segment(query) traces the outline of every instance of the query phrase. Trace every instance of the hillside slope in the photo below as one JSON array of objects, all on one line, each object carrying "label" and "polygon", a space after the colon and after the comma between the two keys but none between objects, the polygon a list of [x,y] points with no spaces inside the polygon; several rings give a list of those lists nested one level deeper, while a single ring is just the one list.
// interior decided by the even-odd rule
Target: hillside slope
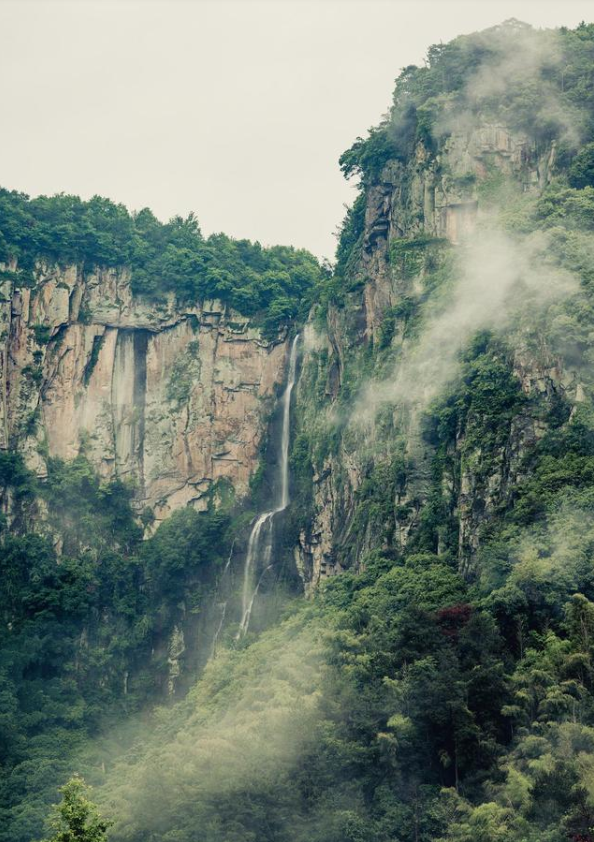
[{"label": "hillside slope", "polygon": [[[56,560],[43,555],[44,603],[23,572],[3,609],[8,623],[3,692],[5,723],[18,722],[19,745],[10,746],[12,773],[2,792],[8,829],[0,839],[22,842],[35,838],[46,802],[54,795],[56,755],[46,744],[65,745],[58,774],[80,770],[94,784],[102,811],[114,819],[113,842],[345,842],[592,842],[594,838],[594,297],[594,26],[540,33],[514,21],[430,49],[426,65],[401,72],[388,118],[342,156],[344,174],[360,176],[360,191],[343,224],[334,274],[318,274],[306,323],[292,418],[292,497],[271,564],[295,565],[307,596],[283,603],[266,631],[241,637],[232,621],[222,628],[219,647],[186,697],[160,709],[141,683],[152,679],[150,641],[172,641],[182,602],[189,617],[220,598],[220,577],[251,514],[215,498],[201,515],[188,509],[169,517],[149,541],[112,536],[134,532],[134,518],[116,522],[101,484],[85,511],[84,556],[67,556],[74,578],[55,584]],[[92,648],[95,694],[75,693],[83,640],[102,613],[125,630],[108,647],[113,690],[105,697],[99,644]],[[4,471],[16,524],[36,505],[48,524],[55,518],[56,496],[41,477],[38,488],[15,455]],[[73,602],[81,614],[71,631],[72,657],[63,668],[53,648],[40,644],[49,621],[56,646]],[[27,566],[27,537],[4,537],[4,569],[11,574]],[[48,721],[39,723],[21,699],[31,689],[49,696],[46,703]],[[89,608],[75,603],[90,578],[102,595]],[[16,640],[11,625],[23,592],[27,595]],[[175,666],[189,679],[199,666],[190,659]],[[120,678],[129,670],[133,692],[129,706]],[[96,716],[79,729],[93,703],[111,718]],[[188,650],[200,639],[191,623],[185,627]],[[98,556],[92,535],[111,535]]]}]

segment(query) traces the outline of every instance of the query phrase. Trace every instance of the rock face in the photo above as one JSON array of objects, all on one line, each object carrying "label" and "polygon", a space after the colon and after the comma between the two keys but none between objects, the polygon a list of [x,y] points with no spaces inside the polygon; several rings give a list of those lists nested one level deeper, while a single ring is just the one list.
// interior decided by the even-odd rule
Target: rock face
[{"label": "rock face", "polygon": [[233,491],[240,497],[246,494],[259,458],[259,449],[277,386],[283,380],[287,349],[285,342],[266,343],[247,318],[229,311],[215,300],[198,307],[179,307],[171,296],[161,305],[132,296],[127,270],[100,270],[85,276],[78,267],[38,266],[35,289],[16,289],[9,279],[0,286],[2,389],[1,447],[17,447],[26,454],[28,464],[43,476],[46,456],[71,459],[83,451],[103,476],[129,480],[135,485],[138,508],[149,506],[159,521],[177,508],[190,504],[204,509],[209,495]]},{"label": "rock face", "polygon": [[[374,182],[365,186],[365,218],[357,260],[347,270],[352,289],[341,306],[331,306],[323,323],[314,315],[307,329],[302,381],[299,396],[302,428],[312,441],[334,440],[334,449],[314,458],[312,517],[309,528],[302,530],[295,555],[306,589],[314,588],[320,579],[341,571],[346,563],[357,566],[369,549],[386,549],[386,532],[392,547],[404,546],[414,531],[430,490],[432,457],[413,418],[393,412],[362,426],[354,420],[342,395],[359,387],[368,375],[372,348],[382,344],[387,317],[395,322],[389,343],[398,354],[408,343],[398,308],[417,293],[418,277],[404,273],[390,256],[394,244],[419,238],[458,246],[491,213],[489,189],[506,177],[516,182],[523,192],[544,189],[555,163],[555,144],[538,146],[526,136],[501,125],[487,124],[446,136],[431,153],[420,140],[407,161],[389,161]],[[575,377],[563,371],[544,344],[540,354],[519,347],[512,367],[528,400],[525,411],[512,420],[507,442],[494,460],[490,476],[478,478],[474,467],[481,453],[468,454],[463,435],[453,446],[452,460],[457,469],[449,475],[445,470],[442,480],[459,537],[459,565],[464,572],[471,572],[482,524],[521,480],[521,461],[546,430],[542,408],[561,396],[577,401],[580,387]],[[395,458],[391,445],[398,436],[403,440],[402,457],[406,479],[396,485],[389,521],[360,529],[357,501],[363,482],[374,483],[374,465]],[[321,405],[313,406],[312,394],[322,396]]]},{"label": "rock face", "polygon": [[403,291],[388,262],[390,244],[400,238],[408,238],[421,235],[446,239],[456,246],[473,232],[486,213],[488,185],[502,175],[511,177],[526,191],[542,189],[547,184],[555,159],[555,145],[539,146],[525,135],[509,130],[506,126],[487,123],[466,132],[454,132],[445,138],[435,153],[429,153],[423,143],[418,143],[411,158],[405,163],[391,161],[384,168],[377,182],[368,188],[364,240],[359,274],[366,279],[365,298],[365,315],[367,335],[372,337],[382,320],[384,310],[397,302]]}]

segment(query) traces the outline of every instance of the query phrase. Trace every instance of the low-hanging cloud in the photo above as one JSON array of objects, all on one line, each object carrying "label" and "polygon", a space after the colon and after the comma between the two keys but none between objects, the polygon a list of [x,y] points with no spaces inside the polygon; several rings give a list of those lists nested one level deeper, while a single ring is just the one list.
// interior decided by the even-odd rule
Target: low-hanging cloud
[{"label": "low-hanging cloud", "polygon": [[436,134],[441,135],[462,130],[469,131],[487,117],[521,124],[528,121],[524,128],[551,130],[566,145],[576,147],[579,143],[581,131],[580,120],[576,109],[563,95],[563,78],[571,63],[562,48],[562,42],[557,30],[537,30],[518,21],[509,21],[499,26],[470,36],[468,40],[481,55],[480,61],[468,77],[458,97],[445,104],[435,127]]},{"label": "low-hanging cloud", "polygon": [[273,792],[277,786],[288,792],[296,761],[311,748],[317,722],[320,685],[325,654],[322,629],[306,611],[301,611],[248,648],[239,651],[225,650],[209,666],[186,700],[176,707],[163,712],[141,731],[126,756],[118,756],[97,794],[103,811],[117,819],[111,834],[114,840],[179,838],[175,834],[198,828],[199,838],[222,838],[227,827],[230,839],[238,822],[248,821],[253,799],[256,803],[260,793]]},{"label": "low-hanging cloud", "polygon": [[577,279],[554,264],[548,256],[548,238],[541,231],[527,237],[516,238],[500,230],[483,230],[459,250],[453,288],[447,291],[447,304],[440,310],[433,301],[427,304],[421,335],[417,343],[404,350],[391,377],[382,381],[369,384],[358,403],[356,416],[360,421],[370,420],[381,406],[389,403],[423,410],[455,377],[460,367],[460,353],[478,331],[487,330],[501,332],[510,326],[519,310],[535,315],[556,300],[577,290]]}]

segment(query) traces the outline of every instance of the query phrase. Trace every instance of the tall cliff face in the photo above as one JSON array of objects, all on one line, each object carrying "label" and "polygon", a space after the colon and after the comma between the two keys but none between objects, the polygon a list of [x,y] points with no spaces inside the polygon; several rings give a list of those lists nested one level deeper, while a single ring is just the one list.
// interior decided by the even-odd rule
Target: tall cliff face
[{"label": "tall cliff face", "polygon": [[203,510],[213,493],[245,495],[259,460],[259,452],[276,388],[283,378],[287,351],[286,342],[265,342],[247,318],[214,301],[183,308],[170,296],[161,305],[132,295],[128,270],[109,269],[84,274],[79,267],[38,266],[35,288],[15,288],[13,280],[4,280],[1,290],[2,348],[2,447],[17,448],[26,454],[28,465],[43,477],[47,456],[70,460],[83,451],[104,478],[116,477],[133,482],[138,509],[149,506],[158,521],[187,504]]},{"label": "tall cliff face", "polygon": [[[312,589],[321,578],[361,564],[372,549],[401,551],[419,531],[438,486],[445,520],[450,522],[449,549],[455,544],[460,569],[472,574],[482,531],[494,512],[509,502],[525,476],[527,456],[549,429],[549,416],[558,405],[575,406],[584,400],[583,374],[575,359],[563,359],[549,341],[550,324],[529,327],[510,323],[504,332],[510,340],[504,360],[519,396],[517,406],[493,448],[475,440],[473,429],[485,419],[470,415],[453,431],[447,443],[432,441],[423,426],[428,404],[423,398],[380,401],[371,412],[367,408],[390,380],[396,381],[423,334],[418,311],[430,306],[439,275],[454,274],[459,254],[468,243],[482,238],[501,209],[501,189],[504,184],[517,196],[533,202],[545,191],[555,171],[556,142],[542,143],[507,125],[482,120],[468,130],[448,132],[431,150],[421,138],[405,160],[389,160],[363,190],[357,243],[349,259],[340,295],[323,314],[315,310],[307,328],[302,380],[299,393],[301,428],[312,444],[313,469],[312,519],[301,531],[295,557],[307,589]],[[436,532],[430,548],[440,553],[447,550],[443,539]],[[440,348],[435,348],[435,368],[439,368]]]},{"label": "tall cliff face", "polygon": [[[594,572],[594,26],[531,34],[515,22],[429,49],[426,66],[402,71],[389,118],[343,156],[347,171],[361,174],[360,192],[344,223],[333,277],[283,248],[267,256],[258,245],[201,236],[192,218],[160,226],[148,211],[131,216],[103,200],[0,198],[0,252],[23,260],[3,268],[1,499],[12,504],[10,529],[0,512],[0,697],[4,784],[0,789],[0,842],[28,842],[38,837],[56,786],[86,761],[117,840],[178,839],[249,839],[473,842],[485,828],[490,840],[594,840]],[[244,507],[208,505],[246,491],[281,372],[288,386],[270,417],[270,441],[259,493]],[[164,522],[147,537],[121,483],[100,482],[85,458],[53,463],[82,451],[105,476],[134,481],[137,506],[150,505]],[[302,322],[298,296],[315,303],[287,364],[287,342],[265,343],[249,321],[227,308],[253,313],[268,336]],[[59,270],[32,261],[73,252],[79,265],[129,265],[134,272]],[[309,596],[323,578],[345,571],[308,603],[298,599],[296,569]],[[185,301],[225,300],[192,307],[140,298],[174,291]],[[163,710],[163,695],[181,697],[208,660],[208,669],[182,704]],[[123,717],[135,717],[110,739],[101,730]],[[19,450],[42,477],[25,470]]]},{"label": "tall cliff face", "polygon": [[366,338],[372,338],[383,320],[386,309],[398,303],[407,291],[390,260],[390,245],[399,239],[409,239],[420,235],[433,238],[444,238],[454,245],[458,245],[475,231],[486,211],[484,199],[487,185],[497,183],[500,178],[510,178],[525,191],[537,191],[545,188],[555,161],[555,143],[539,144],[524,133],[515,131],[504,125],[484,122],[466,131],[454,131],[442,140],[435,150],[430,150],[423,141],[417,142],[407,162],[390,161],[366,192],[365,224],[360,264],[354,272],[365,281],[363,308]]}]

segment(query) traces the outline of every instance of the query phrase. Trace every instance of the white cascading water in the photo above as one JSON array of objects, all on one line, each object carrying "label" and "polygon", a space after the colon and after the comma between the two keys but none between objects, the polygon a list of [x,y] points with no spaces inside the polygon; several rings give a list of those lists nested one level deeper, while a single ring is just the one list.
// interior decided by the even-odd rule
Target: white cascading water
[{"label": "white cascading water", "polygon": [[[217,652],[217,646],[220,635],[222,631],[226,615],[227,607],[227,599],[217,604],[219,611],[219,622],[214,634],[212,644],[211,657],[215,657]],[[217,592],[226,581],[229,572],[235,546],[235,540],[234,538],[228,558],[217,586]]]},{"label": "white cascading water", "polygon": [[[277,505],[272,509],[259,515],[254,524],[249,539],[244,568],[244,576],[242,596],[242,617],[237,638],[245,635],[248,629],[254,602],[264,575],[272,568],[271,560],[272,548],[272,528],[275,515],[285,510],[289,503],[289,454],[291,397],[296,378],[299,333],[292,342],[288,369],[287,384],[281,400],[282,412],[282,424],[280,457],[278,467],[279,476],[276,487]],[[253,579],[253,572],[258,561],[262,572],[254,588]]]}]

